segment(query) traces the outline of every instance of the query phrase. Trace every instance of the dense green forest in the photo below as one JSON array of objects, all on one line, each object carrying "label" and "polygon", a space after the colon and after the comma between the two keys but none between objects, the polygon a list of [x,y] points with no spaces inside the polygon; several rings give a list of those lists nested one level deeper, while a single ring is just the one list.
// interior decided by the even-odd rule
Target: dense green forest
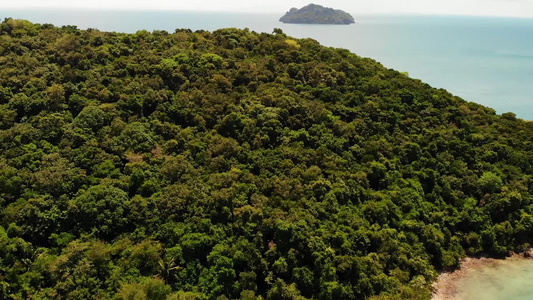
[{"label": "dense green forest", "polygon": [[457,268],[461,257],[484,253],[497,257],[528,248],[533,241],[533,124],[516,118],[513,113],[497,115],[493,109],[469,102],[345,50],[325,47],[311,39],[292,39],[276,28],[272,34],[233,29],[194,32],[184,29],[124,34],[32,23],[22,20],[5,19],[0,25],[0,299],[429,299],[437,272]]}]

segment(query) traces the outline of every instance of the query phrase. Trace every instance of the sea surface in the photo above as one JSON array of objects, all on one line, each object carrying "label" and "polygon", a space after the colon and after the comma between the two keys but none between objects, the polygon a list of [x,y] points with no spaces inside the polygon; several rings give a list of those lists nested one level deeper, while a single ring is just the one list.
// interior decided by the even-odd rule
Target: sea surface
[{"label": "sea surface", "polygon": [[274,28],[280,28],[288,35],[299,38],[310,37],[327,46],[345,48],[361,56],[373,58],[389,68],[408,73],[410,77],[420,79],[435,87],[444,89],[466,100],[475,102],[494,108],[497,113],[513,112],[520,118],[533,121],[533,19],[454,16],[362,15],[352,14],[358,23],[350,25],[300,25],[279,23],[278,19],[284,12],[277,14],[258,14],[168,11],[108,11],[86,10],[7,10],[0,11],[0,17],[22,18],[37,23],[50,23],[56,25],[77,25],[79,29],[95,28],[101,30],[133,33],[139,30],[165,30],[172,32],[179,28],[213,30],[230,27],[245,28],[258,32],[272,32]]},{"label": "sea surface", "polygon": [[464,278],[457,285],[457,295],[456,299],[463,300],[529,300],[533,299],[533,260],[525,260],[521,259],[517,260],[509,259],[499,261],[489,267],[485,266],[466,271]]}]

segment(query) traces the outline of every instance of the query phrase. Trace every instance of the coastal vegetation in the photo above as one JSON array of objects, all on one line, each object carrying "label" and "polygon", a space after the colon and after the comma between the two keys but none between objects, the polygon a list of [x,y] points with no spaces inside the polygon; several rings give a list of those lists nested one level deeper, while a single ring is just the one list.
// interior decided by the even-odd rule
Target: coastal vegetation
[{"label": "coastal vegetation", "polygon": [[184,29],[127,34],[7,19],[0,24],[0,299],[430,299],[431,285],[438,271],[456,269],[461,257],[486,253],[495,257],[530,248],[533,235],[533,123],[517,119],[513,113],[496,114],[494,110],[462,99],[343,49],[327,48],[312,39],[293,39],[276,28],[272,34],[233,29],[194,32]]},{"label": "coastal vegetation", "polygon": [[280,22],[286,23],[307,24],[342,24],[346,25],[348,24],[355,23],[354,18],[349,14],[341,10],[337,10],[313,4],[310,4],[300,9],[292,8],[284,15],[280,18]]}]

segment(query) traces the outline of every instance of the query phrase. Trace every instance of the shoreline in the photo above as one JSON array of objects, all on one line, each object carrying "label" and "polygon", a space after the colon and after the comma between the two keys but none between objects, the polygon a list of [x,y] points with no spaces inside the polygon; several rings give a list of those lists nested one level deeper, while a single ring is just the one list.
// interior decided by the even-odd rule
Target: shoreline
[{"label": "shoreline", "polygon": [[525,260],[532,259],[533,251],[531,249],[522,253],[512,253],[511,256],[501,259],[485,257],[468,257],[461,260],[459,269],[451,272],[444,272],[440,274],[432,285],[433,290],[431,300],[462,300],[458,292],[458,284],[467,276],[469,271],[477,269],[496,266],[500,262],[508,260]]}]

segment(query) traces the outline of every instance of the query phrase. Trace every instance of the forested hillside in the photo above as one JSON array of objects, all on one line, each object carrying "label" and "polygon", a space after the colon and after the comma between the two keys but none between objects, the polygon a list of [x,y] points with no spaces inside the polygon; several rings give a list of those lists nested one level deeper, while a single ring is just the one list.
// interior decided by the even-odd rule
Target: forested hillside
[{"label": "forested hillside", "polygon": [[276,28],[272,35],[228,28],[211,32],[182,30],[122,34],[36,24],[21,20],[5,19],[0,25],[0,299],[385,299],[430,299],[430,284],[439,271],[456,268],[461,257],[483,253],[498,256],[528,248],[533,240],[533,124],[464,100],[345,50],[324,47],[310,39],[292,39]]}]

